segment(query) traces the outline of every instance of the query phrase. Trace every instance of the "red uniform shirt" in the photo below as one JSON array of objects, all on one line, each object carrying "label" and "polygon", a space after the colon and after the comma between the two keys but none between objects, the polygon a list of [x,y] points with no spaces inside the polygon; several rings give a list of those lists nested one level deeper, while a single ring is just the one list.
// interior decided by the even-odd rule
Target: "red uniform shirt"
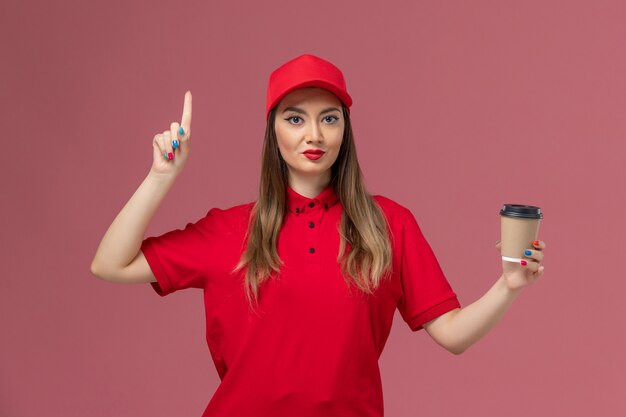
[{"label": "red uniform shirt", "polygon": [[396,307],[412,331],[420,330],[425,323],[461,305],[410,210],[383,196],[373,196],[389,221],[392,232],[393,275],[391,280],[384,279],[372,295],[366,295],[354,286],[348,288],[341,274],[337,258],[340,241],[338,229],[343,207],[332,187],[328,186],[315,198],[308,198],[287,187],[287,212],[278,240],[278,252],[284,263],[279,279],[272,279],[262,284],[257,314],[249,309],[243,286],[243,270],[236,274],[230,273],[245,249],[244,235],[253,202],[225,209],[213,208],[197,223],[188,223],[184,230],[174,230],[157,237],[145,238],[141,248],[158,282],[150,283],[160,296],[190,287],[203,289],[206,319],[206,340],[221,381],[202,417],[383,417],[383,396],[378,361],[389,334]]}]

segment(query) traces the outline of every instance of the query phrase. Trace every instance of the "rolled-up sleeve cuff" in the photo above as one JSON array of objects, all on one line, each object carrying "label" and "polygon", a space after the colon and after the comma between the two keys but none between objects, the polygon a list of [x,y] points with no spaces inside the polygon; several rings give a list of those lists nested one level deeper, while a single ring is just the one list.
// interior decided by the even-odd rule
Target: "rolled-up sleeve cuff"
[{"label": "rolled-up sleeve cuff", "polygon": [[150,282],[151,286],[160,296],[164,296],[172,292],[172,285],[163,266],[159,260],[159,258],[150,238],[143,240],[141,245],[141,249],[157,281],[158,282]]},{"label": "rolled-up sleeve cuff", "polygon": [[428,322],[456,308],[460,308],[460,302],[458,301],[458,297],[455,295],[433,306],[411,319],[408,323],[412,331],[417,331],[423,328],[423,324]]}]

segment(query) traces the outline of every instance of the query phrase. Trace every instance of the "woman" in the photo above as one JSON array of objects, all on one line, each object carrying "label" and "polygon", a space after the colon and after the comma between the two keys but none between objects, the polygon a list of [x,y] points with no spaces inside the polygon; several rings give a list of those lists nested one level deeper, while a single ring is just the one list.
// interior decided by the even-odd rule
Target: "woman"
[{"label": "woman", "polygon": [[181,125],[175,123],[153,139],[154,161],[150,173],[107,231],[92,263],[92,274],[113,282],[149,282],[161,297],[184,288],[203,288],[208,345],[221,382],[202,416],[383,416],[383,402],[378,360],[387,340],[396,308],[412,331],[424,328],[438,344],[455,354],[461,353],[491,329],[521,289],[543,273],[539,269],[544,243],[538,241],[525,267],[507,265],[502,276],[483,298],[462,309],[410,210],[384,196],[368,194],[363,183],[350,122],[350,99],[342,72],[331,62],[306,53],[273,70],[268,85],[266,112],[267,121],[258,200],[226,209],[211,208],[202,219],[181,229],[142,240],[152,215],[185,165],[190,147],[191,93],[187,91]]}]

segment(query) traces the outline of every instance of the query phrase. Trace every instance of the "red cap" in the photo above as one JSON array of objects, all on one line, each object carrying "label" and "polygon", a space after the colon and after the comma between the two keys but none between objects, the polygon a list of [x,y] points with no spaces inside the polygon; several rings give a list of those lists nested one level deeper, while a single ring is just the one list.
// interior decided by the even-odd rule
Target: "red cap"
[{"label": "red cap", "polygon": [[273,71],[270,76],[268,85],[266,109],[266,121],[269,117],[269,113],[272,108],[279,103],[282,98],[290,92],[296,89],[303,87],[313,86],[325,88],[337,96],[349,110],[352,103],[352,99],[346,89],[346,85],[344,77],[340,69],[330,62],[316,56],[308,54],[304,54],[289,61]]}]

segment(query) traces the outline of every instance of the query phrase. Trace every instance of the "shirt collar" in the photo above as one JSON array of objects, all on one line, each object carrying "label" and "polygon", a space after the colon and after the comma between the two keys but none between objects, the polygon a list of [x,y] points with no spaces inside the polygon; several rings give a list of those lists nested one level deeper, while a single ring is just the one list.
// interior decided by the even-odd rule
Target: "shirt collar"
[{"label": "shirt collar", "polygon": [[297,215],[306,210],[310,210],[317,206],[327,210],[340,200],[339,199],[338,195],[334,189],[330,184],[315,197],[311,198],[306,197],[298,193],[288,184],[287,185],[286,202],[288,210]]}]

